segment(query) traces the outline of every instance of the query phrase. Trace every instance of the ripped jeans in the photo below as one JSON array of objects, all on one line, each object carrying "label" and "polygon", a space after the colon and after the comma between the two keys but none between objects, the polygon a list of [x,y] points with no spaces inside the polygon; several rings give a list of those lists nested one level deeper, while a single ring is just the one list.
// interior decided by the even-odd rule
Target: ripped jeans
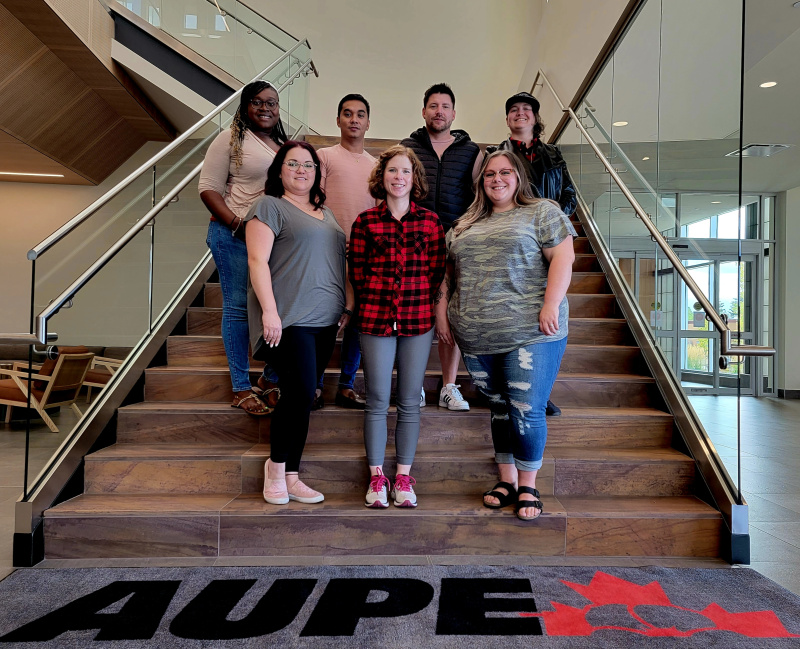
[{"label": "ripped jeans", "polygon": [[483,355],[463,354],[463,360],[473,382],[488,399],[491,412],[491,430],[496,462],[500,464],[515,464],[518,470],[533,471],[541,468],[544,449],[547,437],[546,405],[558,373],[567,342],[566,337],[556,341],[535,343],[507,353]]}]

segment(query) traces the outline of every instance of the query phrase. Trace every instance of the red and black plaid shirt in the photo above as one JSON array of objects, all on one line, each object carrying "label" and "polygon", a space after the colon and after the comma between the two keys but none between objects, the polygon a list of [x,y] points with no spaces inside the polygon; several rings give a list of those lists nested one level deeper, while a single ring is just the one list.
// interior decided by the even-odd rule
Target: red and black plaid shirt
[{"label": "red and black plaid shirt", "polygon": [[361,333],[378,336],[398,335],[403,336],[422,335],[433,327],[435,319],[433,297],[443,279],[445,271],[445,239],[442,227],[437,216],[412,202],[408,213],[400,220],[393,218],[384,201],[378,206],[361,213],[352,226],[349,253],[349,277],[356,295],[357,307],[355,326]]},{"label": "red and black plaid shirt", "polygon": [[536,157],[536,151],[539,145],[539,142],[538,138],[534,138],[529,148],[521,141],[510,138],[513,145],[528,161],[532,163]]}]

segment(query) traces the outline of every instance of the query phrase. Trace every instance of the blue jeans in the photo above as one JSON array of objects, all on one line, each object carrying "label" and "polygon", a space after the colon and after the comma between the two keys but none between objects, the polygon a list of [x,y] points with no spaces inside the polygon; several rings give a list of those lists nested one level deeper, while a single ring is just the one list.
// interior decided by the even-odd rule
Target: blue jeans
[{"label": "blue jeans", "polygon": [[464,363],[471,376],[473,382],[488,399],[491,413],[491,430],[496,462],[500,464],[515,464],[518,470],[533,471],[541,468],[544,449],[547,437],[546,404],[557,376],[568,339],[564,338],[556,341],[531,344],[508,353],[484,355],[463,354]]},{"label": "blue jeans", "polygon": [[[341,369],[338,387],[340,390],[347,389],[353,389],[356,374],[361,361],[360,335],[356,329],[349,325],[344,329],[341,347],[340,360]],[[324,370],[319,379],[317,388],[321,390],[323,388]]]},{"label": "blue jeans", "polygon": [[211,221],[208,228],[207,243],[218,270],[223,299],[222,336],[230,371],[233,392],[248,391],[252,388],[249,374],[249,334],[247,308],[248,259],[246,246],[244,242],[232,236],[230,229],[216,221]]}]

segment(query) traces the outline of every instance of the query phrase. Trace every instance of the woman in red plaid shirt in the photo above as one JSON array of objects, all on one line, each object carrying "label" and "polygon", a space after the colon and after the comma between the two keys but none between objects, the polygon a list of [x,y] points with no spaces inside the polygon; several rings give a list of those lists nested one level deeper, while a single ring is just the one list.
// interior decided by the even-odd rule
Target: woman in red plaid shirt
[{"label": "woman in red plaid shirt", "polygon": [[349,256],[349,276],[357,298],[356,328],[360,331],[366,387],[365,443],[371,476],[365,503],[367,507],[388,508],[389,481],[382,470],[387,440],[387,417],[391,390],[393,366],[397,360],[396,404],[397,408],[396,442],[397,472],[391,495],[397,507],[416,507],[415,479],[410,474],[419,436],[420,418],[420,395],[432,342],[435,317],[433,297],[444,276],[445,264],[444,232],[436,214],[418,206],[413,200],[420,200],[428,192],[424,169],[412,149],[397,144],[381,154],[369,180],[370,194],[384,203],[360,214],[352,226]]}]

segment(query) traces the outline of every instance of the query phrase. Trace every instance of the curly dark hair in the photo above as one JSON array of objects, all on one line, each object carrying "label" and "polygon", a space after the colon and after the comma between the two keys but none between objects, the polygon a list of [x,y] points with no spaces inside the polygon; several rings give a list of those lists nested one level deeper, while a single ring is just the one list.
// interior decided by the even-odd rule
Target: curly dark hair
[{"label": "curly dark hair", "polygon": [[399,144],[390,147],[381,153],[376,164],[371,173],[368,182],[369,193],[376,199],[385,199],[387,195],[383,182],[384,174],[389,161],[396,156],[406,156],[412,164],[413,178],[413,187],[411,195],[411,199],[416,202],[425,198],[428,192],[428,187],[424,167],[415,153],[411,148]]},{"label": "curly dark hair", "polygon": [[[270,88],[277,93],[277,89],[271,84],[265,81],[254,81],[244,86],[240,98],[240,103],[230,127],[231,135],[230,144],[231,150],[230,154],[235,163],[237,169],[242,165],[242,144],[246,130],[253,128],[248,115],[248,108],[251,100],[264,90]],[[275,142],[280,145],[288,140],[283,125],[279,118],[270,135]]]},{"label": "curly dark hair", "polygon": [[320,161],[314,148],[308,142],[289,140],[282,145],[268,169],[265,187],[265,195],[281,198],[285,192],[282,180],[280,176],[284,162],[289,151],[295,148],[300,148],[309,152],[315,165],[315,178],[309,196],[311,202],[316,209],[321,209],[327,197],[321,187]]}]

